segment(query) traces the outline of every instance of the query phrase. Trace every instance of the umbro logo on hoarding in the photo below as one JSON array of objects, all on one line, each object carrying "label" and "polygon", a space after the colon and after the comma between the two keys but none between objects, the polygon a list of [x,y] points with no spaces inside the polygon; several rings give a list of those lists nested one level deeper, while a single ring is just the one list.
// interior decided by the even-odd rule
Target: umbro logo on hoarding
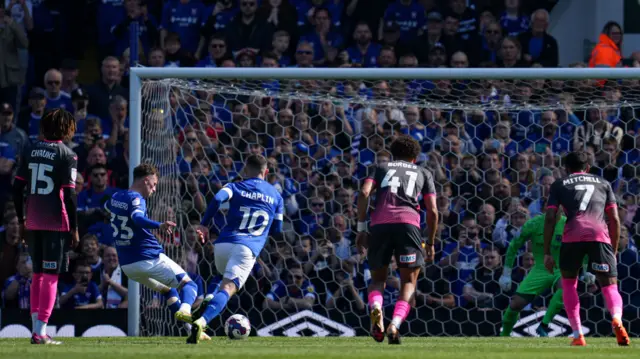
[{"label": "umbro logo on hoarding", "polygon": [[258,330],[257,333],[258,336],[282,336],[293,337],[310,336],[317,337],[336,336],[351,337],[355,336],[355,330],[309,310],[305,310],[300,312]]},{"label": "umbro logo on hoarding", "polygon": [[[540,311],[522,318],[515,324],[511,337],[519,337],[538,336],[536,330],[542,318],[545,315],[546,311]],[[569,321],[568,319],[562,316],[556,315],[549,325],[549,337],[564,337],[569,336],[572,332]],[[585,335],[589,334],[590,330],[588,327],[582,326],[582,331]]]}]

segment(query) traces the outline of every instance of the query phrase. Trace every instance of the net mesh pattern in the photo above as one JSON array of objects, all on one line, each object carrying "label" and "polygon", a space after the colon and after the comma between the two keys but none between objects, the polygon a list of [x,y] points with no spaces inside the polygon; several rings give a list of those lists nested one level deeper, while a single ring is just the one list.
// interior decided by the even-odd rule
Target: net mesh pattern
[{"label": "net mesh pattern", "polygon": [[[496,80],[474,81],[440,80],[274,80],[263,81],[180,79],[174,78],[142,82],[142,161],[157,165],[162,176],[156,193],[148,203],[153,220],[175,220],[179,225],[174,237],[159,236],[168,255],[195,277],[201,278],[201,293],[214,289],[220,277],[215,268],[213,243],[224,221],[224,209],[214,218],[212,229],[199,226],[206,205],[223,185],[241,175],[243,161],[250,152],[268,156],[270,171],[269,179],[286,199],[285,233],[269,239],[246,286],[223,314],[242,313],[254,318],[265,318],[265,313],[281,311],[269,305],[279,281],[288,282],[287,269],[302,265],[305,279],[302,290],[312,285],[316,303],[311,307],[286,307],[287,314],[309,309],[349,321],[366,317],[367,286],[371,278],[366,259],[355,252],[356,197],[358,185],[374,164],[389,160],[388,147],[396,134],[409,134],[421,143],[422,152],[417,162],[433,171],[438,193],[437,201],[440,215],[436,261],[421,272],[414,306],[441,312],[448,321],[432,329],[405,329],[413,335],[455,335],[463,325],[484,326],[483,320],[458,317],[461,311],[481,310],[498,312],[507,308],[512,291],[503,291],[497,283],[506,249],[525,221],[541,213],[550,183],[566,174],[559,163],[563,154],[575,149],[586,150],[592,161],[592,171],[612,182],[620,203],[623,226],[619,263],[621,287],[626,310],[635,312],[640,305],[637,277],[636,231],[634,217],[640,170],[638,165],[640,93],[637,80],[609,81],[590,79],[576,81],[536,80]],[[184,327],[175,323],[159,296],[144,288],[142,292],[142,335],[185,335]],[[534,264],[529,244],[520,249],[513,277],[514,290]],[[392,308],[398,295],[398,277],[393,263],[384,295],[385,307]],[[604,309],[596,286],[581,289],[583,302]],[[531,303],[534,310],[543,310],[548,303],[550,290]],[[208,241],[199,245],[195,230],[204,229]],[[479,278],[480,268],[490,268],[496,276]],[[266,319],[259,323],[251,322],[257,330],[272,323]],[[587,316],[586,321],[605,321],[604,316]],[[464,288],[472,288],[482,295],[471,297]],[[486,258],[495,250],[497,262]],[[429,322],[437,319],[426,317],[415,320]],[[368,324],[360,323],[361,329],[368,330]]]}]

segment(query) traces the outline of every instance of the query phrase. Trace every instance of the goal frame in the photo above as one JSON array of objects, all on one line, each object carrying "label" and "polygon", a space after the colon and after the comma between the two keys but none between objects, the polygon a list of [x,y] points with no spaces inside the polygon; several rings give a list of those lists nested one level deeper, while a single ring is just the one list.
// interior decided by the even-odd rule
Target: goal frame
[{"label": "goal frame", "polygon": [[[129,104],[129,183],[133,181],[133,168],[140,164],[141,159],[142,117],[142,80],[155,80],[172,78],[222,80],[226,79],[253,80],[279,79],[340,80],[465,80],[532,80],[536,79],[559,80],[612,79],[640,79],[640,68],[520,68],[514,69],[492,68],[392,68],[388,69],[378,68],[267,68],[162,68],[130,67],[129,82],[130,99]],[[140,288],[138,283],[129,278],[128,287],[128,336],[140,336]]]}]

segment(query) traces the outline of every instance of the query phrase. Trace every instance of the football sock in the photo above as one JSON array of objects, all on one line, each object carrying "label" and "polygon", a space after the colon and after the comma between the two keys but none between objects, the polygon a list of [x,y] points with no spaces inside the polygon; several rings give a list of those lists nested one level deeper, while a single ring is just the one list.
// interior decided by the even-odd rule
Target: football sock
[{"label": "football sock", "polygon": [[405,319],[406,319],[410,311],[411,307],[408,302],[402,300],[398,300],[395,305],[394,310],[393,316],[392,323],[398,330]]},{"label": "football sock", "polygon": [[40,290],[42,285],[43,277],[43,273],[34,273],[32,276],[32,280],[30,288],[30,305],[32,320],[32,333],[36,333],[36,324],[38,317],[39,306],[40,296]]},{"label": "football sock", "polygon": [[38,320],[47,323],[51,315],[54,306],[56,301],[58,278],[58,274],[49,274],[45,273],[41,276],[43,276],[39,296],[40,297],[38,309]]},{"label": "football sock", "polygon": [[180,298],[182,303],[182,307],[181,310],[185,310],[185,309],[190,311],[192,305],[195,301],[197,297],[197,285],[192,281],[188,281],[183,286],[180,294],[181,294]]},{"label": "football sock", "polygon": [[623,302],[618,290],[617,285],[613,284],[601,288],[602,293],[604,297],[607,308],[611,315],[613,319],[620,320],[622,315]]},{"label": "football sock", "polygon": [[383,297],[380,291],[374,290],[370,291],[368,295],[368,299],[369,307],[372,308],[377,304],[381,308],[382,308],[383,302]]},{"label": "football sock", "polygon": [[563,290],[557,290],[552,297],[545,314],[541,322],[546,326],[551,323],[556,314],[557,314],[562,310],[563,306]]},{"label": "football sock", "polygon": [[171,288],[170,291],[167,292],[163,294],[165,298],[167,305],[170,310],[172,314],[174,314],[179,310],[181,306],[181,302],[177,291],[175,288]]},{"label": "football sock", "polygon": [[223,311],[226,306],[229,299],[229,294],[224,290],[219,290],[216,294],[212,300],[209,303],[202,316],[199,320],[204,321],[205,325],[215,318]]},{"label": "football sock", "polygon": [[509,306],[503,315],[502,322],[502,331],[499,336],[504,336],[508,337],[510,336],[514,326],[518,320],[519,316],[519,312],[512,310]]},{"label": "football sock", "polygon": [[566,312],[575,338],[583,334],[582,332],[580,314],[580,305],[577,290],[577,278],[562,278],[563,298]]},{"label": "football sock", "polygon": [[38,318],[38,314],[39,313],[35,312],[31,314],[32,324],[32,334],[36,334],[36,328],[38,321],[37,316]]}]

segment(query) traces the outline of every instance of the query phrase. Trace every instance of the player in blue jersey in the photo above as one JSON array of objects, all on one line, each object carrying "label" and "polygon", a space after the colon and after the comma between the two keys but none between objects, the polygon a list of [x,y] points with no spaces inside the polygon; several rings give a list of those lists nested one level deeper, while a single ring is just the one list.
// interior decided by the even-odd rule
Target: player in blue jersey
[{"label": "player in blue jersey", "polygon": [[[245,164],[244,173],[247,179],[240,182],[226,184],[216,195],[215,198],[209,205],[200,224],[207,226],[222,204],[229,201],[229,209],[226,218],[227,224],[223,228],[214,246],[215,262],[218,272],[223,273],[223,280],[216,292],[208,296],[209,302],[195,313],[191,334],[186,343],[197,344],[207,324],[219,315],[225,307],[230,297],[242,288],[253,268],[257,257],[263,248],[270,232],[281,233],[284,208],[283,199],[274,186],[265,181],[268,171],[266,159],[260,155],[250,155]],[[202,312],[202,316],[198,318],[198,312]]]},{"label": "player in blue jersey", "polygon": [[104,206],[111,216],[111,224],[113,231],[113,239],[117,250],[121,268],[129,278],[163,294],[170,309],[177,320],[190,323],[192,319],[191,308],[197,297],[197,286],[182,268],[163,253],[163,248],[150,230],[158,229],[162,232],[171,233],[176,224],[168,221],[160,223],[147,218],[146,211],[146,199],[155,192],[158,181],[158,173],[156,168],[148,164],[141,164],[133,170],[134,181],[129,190],[117,192],[106,202]]}]

